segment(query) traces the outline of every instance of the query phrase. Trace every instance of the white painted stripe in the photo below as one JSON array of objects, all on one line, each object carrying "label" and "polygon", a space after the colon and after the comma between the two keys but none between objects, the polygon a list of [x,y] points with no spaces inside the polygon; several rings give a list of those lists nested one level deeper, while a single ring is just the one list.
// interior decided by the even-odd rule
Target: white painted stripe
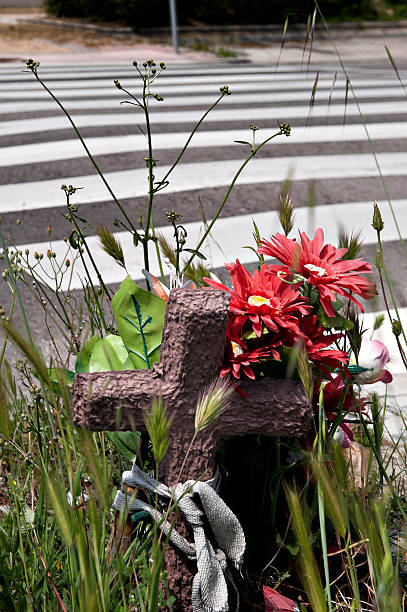
[{"label": "white painted stripe", "polygon": [[[252,244],[251,234],[253,219],[259,228],[262,236],[266,238],[277,231],[281,231],[277,211],[270,211],[239,216],[218,219],[211,232],[211,237],[200,249],[214,268],[218,268],[237,258],[244,264],[256,261],[254,253],[242,245]],[[295,208],[295,225],[292,235],[297,234],[298,227],[312,233],[318,227],[324,228],[326,242],[337,244],[338,229],[343,225],[343,220],[351,218],[351,222],[346,229],[360,231],[364,244],[376,244],[376,233],[370,225],[372,214],[372,202],[353,202],[316,206],[311,215],[308,207]],[[95,235],[87,238],[89,248],[97,262],[103,278],[107,284],[121,282],[126,273],[103,252]],[[134,248],[131,236],[126,232],[119,232],[115,235],[122,245],[129,274],[136,280],[143,278],[141,271],[144,266],[142,248]],[[391,217],[387,203],[381,203],[380,207],[384,221],[383,242],[397,240],[398,236]],[[407,199],[393,201],[394,210],[398,219],[402,235],[407,236]],[[202,222],[183,223],[188,235],[188,246],[195,248],[202,233]],[[53,241],[51,248],[57,255],[57,262],[62,263],[67,256],[72,260],[72,255],[67,254],[67,245],[63,240]],[[48,241],[17,246],[24,252],[25,247],[30,250],[30,257],[34,263],[34,251],[46,253],[50,246]],[[171,243],[173,240],[173,228],[166,226],[155,229],[163,234]],[[151,271],[158,276],[159,269],[150,245]],[[80,288],[81,284],[78,276],[74,276],[72,288]],[[49,262],[45,256],[42,262],[48,271]],[[78,274],[83,276],[83,270],[78,262]],[[97,283],[96,275],[93,280]]]},{"label": "white painted stripe", "polygon": [[[281,80],[280,75],[258,70],[255,74],[246,74],[241,71],[236,75],[224,73],[220,75],[187,74],[184,76],[167,76],[164,78],[158,77],[156,81],[151,84],[151,89],[155,87],[171,85],[182,85],[184,88],[195,82],[205,84],[213,83],[217,85],[220,77],[225,78],[230,83],[266,81],[274,82],[283,81],[289,78],[292,79],[294,75],[282,75]],[[109,75],[100,79],[85,79],[82,74],[77,80],[69,84],[70,88],[104,88],[112,85]],[[22,84],[8,83],[5,88],[11,91],[20,91],[25,89],[29,91],[41,88],[41,84],[28,74],[27,82]],[[126,77],[121,82],[124,87],[138,86],[141,87],[142,83],[140,77],[134,76]],[[63,90],[67,87],[67,80],[56,80],[52,82],[52,89],[56,92]]]},{"label": "white painted stripe", "polygon": [[[184,88],[195,83],[221,85],[225,80],[225,84],[247,82],[253,83],[260,82],[269,82],[284,88],[287,80],[312,85],[317,77],[312,72],[307,75],[300,72],[296,75],[290,74],[282,74],[271,72],[265,72],[259,69],[253,74],[246,74],[244,70],[240,70],[236,75],[225,71],[223,73],[209,75],[188,73],[183,76],[170,76],[160,77],[151,85],[151,89],[155,87],[180,85]],[[68,84],[70,89],[90,89],[111,87],[116,76],[103,75],[103,78],[94,78],[88,79],[81,73],[76,80],[69,82],[65,80],[54,80],[48,85],[56,92],[66,89]],[[18,83],[7,83],[2,89],[15,92],[36,90],[42,88],[39,82],[27,74],[26,82]],[[141,79],[135,75],[127,75],[120,81],[123,87],[141,86]],[[352,80],[352,84],[382,86],[383,80],[354,77],[356,81]],[[318,76],[318,85],[331,87],[333,80],[333,75],[328,74]],[[337,74],[336,85],[345,83],[344,76]],[[49,83],[44,78],[44,82]]]},{"label": "white painted stripe", "polygon": [[[27,99],[23,101],[9,102],[0,102],[0,113],[17,113],[50,110],[56,110],[56,104],[51,98],[43,101]],[[95,98],[80,100],[66,100],[64,106],[69,110],[118,109],[119,103],[116,95],[110,99]],[[289,90],[282,92],[262,92],[261,99],[262,104],[291,102],[294,98],[296,102],[309,101],[311,97],[310,88],[306,90],[293,92]],[[214,101],[214,95],[172,96],[165,98],[165,108],[181,106],[199,106],[207,109]],[[392,87],[369,88],[363,89],[355,88],[355,92],[358,98],[403,98],[404,94],[400,86]],[[225,97],[222,102],[222,106],[244,105],[259,103],[259,93],[236,93],[235,90],[233,95]],[[331,102],[343,102],[345,94],[343,89],[334,88],[331,98]],[[317,94],[317,102],[328,100],[331,94],[329,89],[320,89]],[[154,108],[164,108],[153,99]]]},{"label": "white painted stripe", "polygon": [[[288,121],[292,119],[307,118],[310,111],[309,106],[289,106],[284,108],[276,106],[276,107],[245,108],[239,109],[231,108],[212,111],[206,120],[225,124],[229,121],[243,121],[248,124],[263,120]],[[42,118],[7,121],[0,123],[0,136],[57,130],[71,129],[66,117],[59,115]],[[77,127],[93,127],[127,125],[136,125],[144,122],[142,113],[138,111],[134,113],[103,114],[97,115],[76,115],[74,120]],[[172,111],[151,113],[151,124],[168,124],[195,123],[201,118],[202,114],[198,109],[189,111]],[[378,102],[360,102],[360,108],[365,116],[377,114],[384,116],[388,114],[407,114],[407,99],[402,101]],[[343,104],[334,104],[329,107],[325,105],[318,105],[312,109],[312,118],[343,117],[345,113],[345,108]],[[355,104],[349,103],[346,109],[346,116],[359,116],[359,111]]]},{"label": "white painted stripe", "polygon": [[[233,83],[230,87],[233,96],[241,92],[287,91],[308,89],[311,96],[312,80],[294,80],[287,82],[282,82],[262,79],[254,83],[246,79],[239,82]],[[51,87],[54,94],[60,99],[83,98],[116,97],[119,101],[128,98],[126,94],[118,90],[112,82],[106,81],[105,86],[97,88],[91,85],[84,89],[82,82],[80,88],[73,88],[64,81],[64,87],[60,89]],[[230,83],[230,79],[225,79],[225,83],[219,80],[212,84],[190,82],[180,85],[173,85],[165,83],[159,84],[151,90],[156,91],[165,98],[174,94],[180,94],[186,96],[193,94],[210,93],[217,94],[221,85]],[[23,100],[28,99],[32,101],[45,99],[49,99],[49,95],[38,83],[34,83],[32,88],[28,88],[28,94],[24,87],[20,87],[18,91],[12,91],[8,88],[1,88],[0,93],[0,99]],[[362,79],[355,83],[355,87],[383,87],[383,81]],[[140,95],[141,89],[139,81],[132,83],[127,83],[123,81],[122,85],[136,95]],[[320,80],[318,84],[317,92],[324,89],[331,90],[332,82]],[[337,83],[335,89],[341,89],[345,96],[343,83]],[[404,95],[400,87],[400,95]]]},{"label": "white painted stripe", "polygon": [[[354,154],[350,155],[333,155],[271,158],[258,158],[248,164],[239,177],[238,184],[255,184],[279,182],[289,175],[295,180],[312,180],[336,178],[343,179],[366,177],[377,177],[377,169],[372,154]],[[93,203],[112,199],[98,175],[92,175],[57,178],[50,180],[4,185],[0,186],[0,214],[12,211],[21,211],[52,207],[63,207],[66,201],[60,190],[61,183],[71,184],[82,189],[74,197],[74,204]],[[171,175],[169,185],[157,195],[193,190],[197,194],[204,189],[229,185],[243,160],[234,159],[223,161],[179,164]],[[124,199],[145,196],[147,187],[146,168],[128,170],[106,173],[105,177],[118,199]],[[383,176],[407,175],[406,153],[381,153],[377,156]],[[157,168],[156,181],[163,177],[169,166]]]},{"label": "white painted stripe", "polygon": [[[17,146],[3,147],[0,162],[0,167],[81,158],[87,157],[85,150],[78,139],[37,143]],[[357,124],[299,127],[293,128],[290,138],[276,138],[273,142],[272,147],[296,143],[301,144],[320,142],[366,141],[366,134],[364,126]],[[146,151],[146,139],[142,134],[132,135],[86,138],[86,144],[93,155],[115,154],[142,151]],[[234,140],[245,140],[252,138],[249,130],[226,130],[197,132],[188,147],[233,147],[233,153],[237,152]],[[395,122],[391,123],[373,123],[368,125],[369,135],[372,140],[389,139],[407,139],[407,122]],[[181,149],[190,134],[186,132],[174,132],[154,134],[154,151],[169,149]],[[267,138],[275,133],[274,129],[264,129],[259,132],[258,140]]]},{"label": "white painted stripe", "polygon": [[[289,72],[293,78],[299,77],[304,78],[307,70],[299,71],[297,65],[291,67],[285,65],[276,72],[273,67],[268,69],[264,65],[256,66],[246,64],[235,66],[231,64],[227,66],[215,67],[211,64],[201,64],[201,68],[196,68],[191,65],[171,65],[167,62],[167,71],[161,74],[160,80],[171,78],[176,72],[188,75],[210,75],[249,74],[256,73],[271,74],[278,78]],[[133,78],[136,70],[128,63],[119,63],[111,65],[77,65],[53,67],[41,66],[39,74],[45,81],[61,79],[62,74],[65,78],[93,79],[98,73],[105,77],[115,78],[122,75]],[[19,64],[11,68],[0,68],[0,81],[25,81],[30,73]],[[322,78],[330,70],[324,69],[319,73]],[[309,71],[309,78],[315,80],[315,72]]]}]

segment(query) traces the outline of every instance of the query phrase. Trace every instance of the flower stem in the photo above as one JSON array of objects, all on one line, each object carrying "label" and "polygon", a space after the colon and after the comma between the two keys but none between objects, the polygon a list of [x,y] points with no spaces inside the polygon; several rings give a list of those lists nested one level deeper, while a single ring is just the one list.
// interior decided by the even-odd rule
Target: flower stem
[{"label": "flower stem", "polygon": [[228,188],[224,197],[215,215],[212,220],[208,225],[199,242],[195,249],[195,253],[193,253],[184,266],[182,273],[188,268],[205,240],[222,211],[238,178],[245,167],[263,146],[276,137],[284,133],[281,129],[279,131],[259,144],[250,154],[242,164],[236,173],[231,183]]},{"label": "flower stem", "polygon": [[[393,306],[398,320],[400,324],[403,337],[407,346],[407,339],[400,317],[397,306],[397,303],[395,299],[391,285],[391,283],[386,265],[384,261],[383,251],[381,239],[380,235],[380,231],[378,229],[377,233],[377,237],[379,250],[383,267],[383,271],[385,278],[387,286],[389,290]],[[392,322],[389,310],[388,312],[390,317],[390,321]]]},{"label": "flower stem", "polygon": [[115,195],[90,151],[80,133],[69,113],[58,99],[38,75],[36,70],[31,70],[37,80],[57,104],[63,112],[69,121],[75,133],[85,150],[91,162],[105,185],[109,193],[134,232],[136,232],[136,230],[123,207]]}]

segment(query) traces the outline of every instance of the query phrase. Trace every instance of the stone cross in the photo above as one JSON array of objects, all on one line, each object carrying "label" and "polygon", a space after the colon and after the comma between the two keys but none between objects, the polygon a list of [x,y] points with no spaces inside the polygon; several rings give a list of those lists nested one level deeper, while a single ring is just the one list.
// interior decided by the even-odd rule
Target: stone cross
[{"label": "stone cross", "polygon": [[[170,486],[174,485],[182,462],[193,435],[196,404],[199,392],[219,374],[224,354],[230,297],[228,293],[211,288],[194,290],[176,289],[171,291],[166,313],[160,360],[151,370],[141,370],[77,374],[72,385],[72,408],[74,424],[93,431],[134,429],[146,432],[143,415],[145,409],[150,406],[153,397],[161,396],[166,403],[172,419],[169,450],[160,466],[159,480]],[[183,482],[189,479],[210,479],[214,472],[216,450],[221,440],[228,437],[250,434],[290,437],[300,437],[309,431],[312,412],[301,384],[288,379],[280,380],[265,377],[258,381],[240,380],[239,385],[248,396],[244,398],[235,393],[229,406],[215,422],[197,435],[182,475]],[[189,611],[192,576],[196,569],[171,545],[167,550],[166,559],[170,588],[177,601],[175,610]],[[179,528],[177,521],[176,528],[186,534],[185,529]]]}]

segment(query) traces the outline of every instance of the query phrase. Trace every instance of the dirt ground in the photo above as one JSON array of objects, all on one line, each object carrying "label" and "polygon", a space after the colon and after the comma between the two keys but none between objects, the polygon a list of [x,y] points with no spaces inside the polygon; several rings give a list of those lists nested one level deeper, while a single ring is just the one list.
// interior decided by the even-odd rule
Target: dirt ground
[{"label": "dirt ground", "polygon": [[21,22],[22,14],[18,15],[19,20],[1,10],[0,27],[0,52],[9,54],[20,53],[31,55],[38,53],[68,53],[80,51],[93,50],[107,46],[118,48],[143,43],[143,39],[135,35],[112,36],[102,33],[80,29],[74,25],[68,28]]},{"label": "dirt ground", "polygon": [[193,48],[181,47],[179,53],[175,54],[170,44],[141,37],[132,33],[119,33],[99,32],[78,27],[73,20],[63,19],[65,27],[30,22],[30,19],[47,19],[46,14],[37,8],[0,8],[0,63],[32,57],[53,63],[67,62],[95,61],[100,63],[105,57],[107,61],[127,61],[136,57],[158,57],[162,60],[183,61],[210,60],[215,58],[214,54],[204,50],[198,50]]}]

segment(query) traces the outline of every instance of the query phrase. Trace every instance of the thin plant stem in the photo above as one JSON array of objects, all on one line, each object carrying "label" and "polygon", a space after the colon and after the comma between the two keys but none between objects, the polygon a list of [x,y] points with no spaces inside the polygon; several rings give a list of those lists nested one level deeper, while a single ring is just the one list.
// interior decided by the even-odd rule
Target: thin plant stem
[{"label": "thin plant stem", "polygon": [[[144,81],[142,99],[143,97],[143,104],[129,91],[121,86],[121,89],[135,101],[137,105],[143,109],[145,116],[148,147],[148,156],[147,161],[148,169],[149,191],[148,207],[146,220],[146,224],[144,230],[143,248],[145,269],[149,272],[149,258],[148,249],[149,231],[151,226],[153,237],[155,240],[155,234],[153,225],[152,212],[154,194],[165,187],[165,183],[170,175],[182,158],[194,135],[209,113],[213,110],[227,93],[222,93],[213,104],[209,107],[198,121],[191,132],[186,142],[175,160],[157,186],[154,189],[153,166],[153,154],[151,134],[151,128],[149,116],[149,108],[148,99],[150,95],[149,88],[149,81],[139,72]],[[163,279],[164,275],[158,246],[156,242],[156,251],[160,269],[160,273]],[[149,287],[149,283],[147,279],[147,287]]]},{"label": "thin plant stem", "polygon": [[363,416],[360,412],[360,420],[365,434],[369,442],[369,446],[372,450],[375,456],[380,472],[383,476],[388,486],[392,496],[404,521],[407,523],[407,515],[400,500],[400,499],[395,490],[391,479],[384,468],[382,460],[380,454],[376,448],[373,440]]},{"label": "thin plant stem", "polygon": [[[6,329],[5,335],[1,352],[0,357],[0,367],[3,362],[5,352],[8,340],[8,330]],[[10,322],[12,319],[15,302],[15,295],[13,291],[12,295],[9,316]]]},{"label": "thin plant stem", "polygon": [[255,149],[252,149],[250,154],[242,164],[236,173],[231,183],[228,188],[224,197],[215,215],[212,220],[208,225],[199,242],[195,249],[195,251],[184,265],[183,272],[188,268],[205,240],[209,234],[212,228],[222,211],[238,178],[245,167],[253,157],[255,157],[257,153],[263,146],[276,137],[284,133],[281,129],[279,131],[259,144]]},{"label": "thin plant stem", "polygon": [[350,553],[350,549],[356,545],[350,545],[350,533],[348,533],[346,538],[345,549],[347,559],[348,563],[351,580],[354,600],[357,610],[360,611],[361,609],[361,605],[359,587],[357,577],[355,574],[355,567],[353,558]]},{"label": "thin plant stem", "polygon": [[64,113],[85,150],[92,164],[102,180],[109,193],[134,232],[137,232],[131,220],[128,216],[125,210],[115,195],[99,166],[87,146],[78,129],[71,116],[60,101],[46,85],[39,76],[36,70],[31,70],[37,80],[45,90],[52,98]]},{"label": "thin plant stem", "polygon": [[[206,111],[198,121],[193,129],[190,134],[185,144],[174,162],[163,178],[161,179],[160,183],[164,183],[172,172],[181,159],[190,143],[194,135],[200,126],[208,115],[218,104],[222,100],[226,93],[222,93],[217,99]],[[160,185],[154,190],[157,191],[160,189]]]},{"label": "thin plant stem", "polygon": [[16,295],[24,325],[27,335],[27,337],[32,347],[34,347],[34,345],[31,333],[30,327],[29,327],[25,311],[17,284],[17,280],[11,265],[4,239],[3,234],[0,227],[0,242],[7,265],[8,270],[11,278],[13,287],[13,291]]},{"label": "thin plant stem", "polygon": [[[88,246],[84,235],[78,224],[75,219],[75,215],[71,215],[72,222],[78,235],[83,243],[92,265],[96,273],[99,283],[106,293],[107,298],[111,301],[111,297],[109,292],[103,280],[99,270],[96,264]],[[90,283],[93,288],[93,283],[88,270],[80,249],[80,244],[79,246],[79,253],[87,275]],[[69,210],[69,196],[70,195],[66,194],[67,204]]]},{"label": "thin plant stem", "polygon": [[335,41],[328,24],[320,8],[317,0],[314,0],[316,8],[320,16],[325,29],[339,61],[343,72],[347,80],[347,83],[351,92],[356,106],[358,110],[361,121],[366,134],[371,152],[375,162],[376,167],[378,171],[380,182],[389,205],[393,219],[395,224],[399,239],[401,245],[405,256],[407,259],[407,249],[403,239],[397,219],[387,187],[384,177],[381,170],[373,143],[369,133],[368,128],[357,97],[352,84],[350,80],[343,61],[335,42]]},{"label": "thin plant stem", "polygon": [[[403,337],[407,346],[407,338],[402,324],[397,306],[397,302],[394,296],[393,289],[392,291],[391,283],[386,265],[384,261],[383,251],[381,239],[380,235],[380,231],[377,231],[377,237],[379,250],[383,266],[383,271],[385,278],[387,286],[389,290],[393,306],[398,320],[400,324]],[[391,320],[389,309],[388,312]],[[382,294],[385,294],[384,289]]]},{"label": "thin plant stem", "polygon": [[[324,505],[324,496],[321,484],[318,482],[317,488],[318,504],[318,508],[320,528],[321,545],[322,549],[325,578],[325,592],[329,611],[332,612],[332,607],[328,559],[328,555],[326,535],[325,510]],[[319,409],[318,444],[317,449],[318,455],[318,459],[321,463],[323,460],[323,446],[325,438],[325,417],[323,409],[323,388],[321,388],[319,394]]]}]

